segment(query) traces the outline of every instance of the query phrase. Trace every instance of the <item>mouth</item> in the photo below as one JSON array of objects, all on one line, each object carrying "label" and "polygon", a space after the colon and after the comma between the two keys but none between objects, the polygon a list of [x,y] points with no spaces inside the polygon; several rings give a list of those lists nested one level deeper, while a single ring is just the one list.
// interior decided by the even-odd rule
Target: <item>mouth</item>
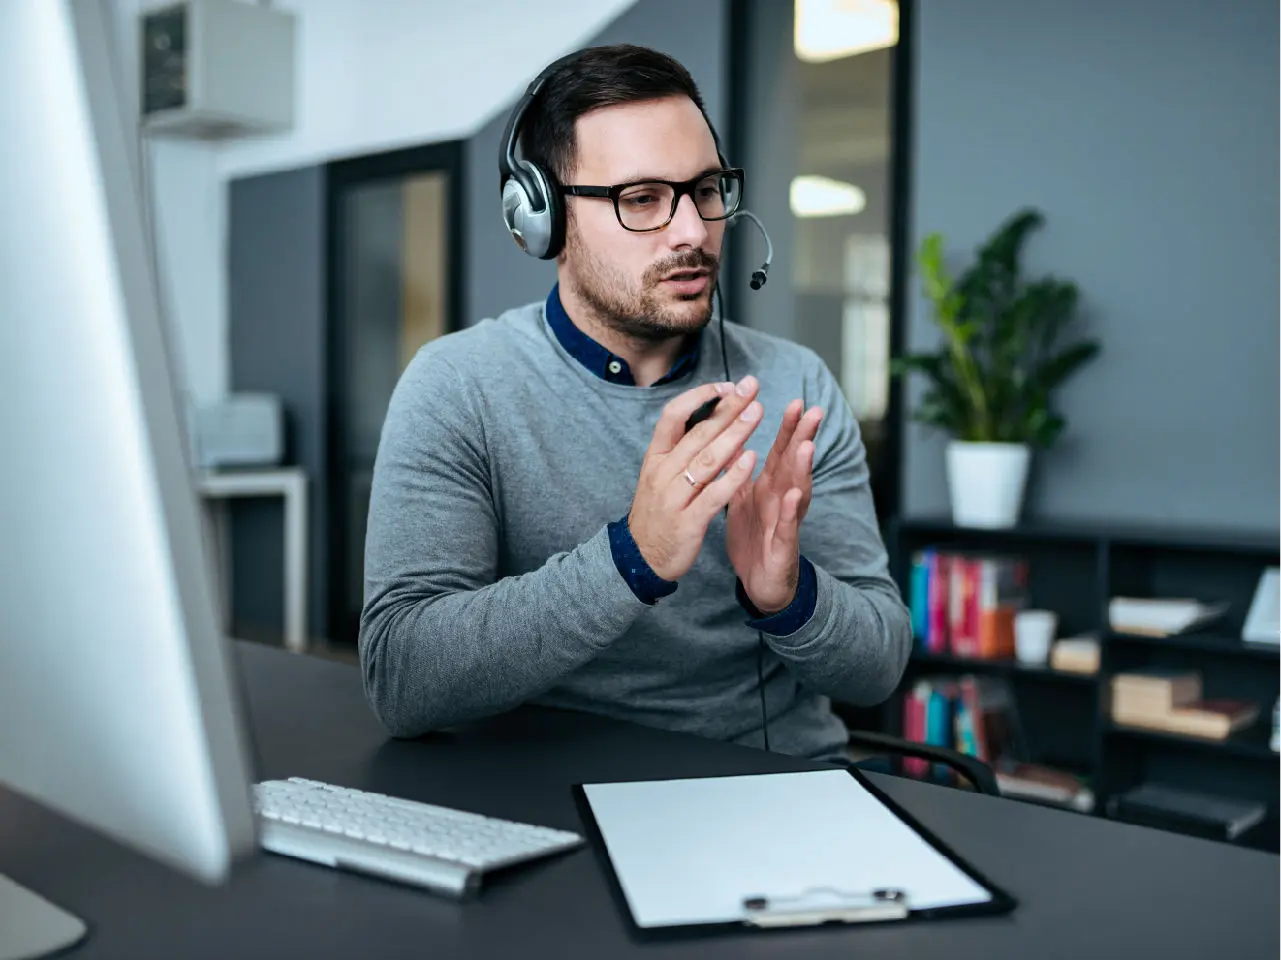
[{"label": "mouth", "polygon": [[708,270],[700,268],[676,271],[663,278],[663,283],[675,292],[681,295],[687,296],[700,294],[707,286],[710,275]]}]

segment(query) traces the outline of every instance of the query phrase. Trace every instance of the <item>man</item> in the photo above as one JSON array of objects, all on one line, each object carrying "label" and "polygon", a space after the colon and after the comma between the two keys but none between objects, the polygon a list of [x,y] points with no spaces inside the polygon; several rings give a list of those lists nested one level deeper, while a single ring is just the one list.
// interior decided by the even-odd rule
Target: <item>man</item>
[{"label": "man", "polygon": [[[554,176],[565,203],[564,249],[557,258],[558,283],[545,302],[523,306],[425,346],[406,369],[390,404],[375,468],[368,528],[360,653],[367,696],[392,735],[416,736],[531,702],[598,713],[820,759],[840,759],[848,734],[829,702],[880,703],[898,684],[910,650],[909,616],[890,577],[876,523],[860,431],[832,375],[807,348],[740,327],[709,324],[726,220],[741,194],[739,173],[726,173],[698,91],[685,68],[656,51],[628,46],[592,49],[553,70],[526,110],[520,151]],[[686,432],[687,419],[714,397],[715,411]]]}]

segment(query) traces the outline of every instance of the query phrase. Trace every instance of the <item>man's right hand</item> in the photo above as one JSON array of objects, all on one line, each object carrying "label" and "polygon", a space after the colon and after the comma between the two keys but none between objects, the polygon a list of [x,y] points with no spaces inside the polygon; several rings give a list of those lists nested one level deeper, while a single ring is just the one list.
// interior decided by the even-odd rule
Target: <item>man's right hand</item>
[{"label": "man's right hand", "polygon": [[[666,405],[655,429],[640,472],[636,493],[626,522],[644,559],[658,576],[672,582],[686,574],[698,556],[708,525],[752,475],[756,454],[741,449],[761,421],[763,409],[755,399],[760,384],[750,375],[735,385],[723,383],[702,385],[677,396]],[[712,415],[685,433],[685,421],[701,406],[715,397],[721,397]]]}]

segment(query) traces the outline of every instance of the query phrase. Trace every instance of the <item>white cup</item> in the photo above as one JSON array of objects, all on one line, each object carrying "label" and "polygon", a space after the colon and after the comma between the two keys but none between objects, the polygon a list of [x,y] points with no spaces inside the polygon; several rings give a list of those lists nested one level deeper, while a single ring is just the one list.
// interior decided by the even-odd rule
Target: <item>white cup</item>
[{"label": "white cup", "polygon": [[1058,623],[1058,614],[1048,610],[1024,610],[1016,613],[1014,622],[1016,655],[1020,662],[1032,664],[1045,664],[1048,659],[1051,644],[1055,636]]}]

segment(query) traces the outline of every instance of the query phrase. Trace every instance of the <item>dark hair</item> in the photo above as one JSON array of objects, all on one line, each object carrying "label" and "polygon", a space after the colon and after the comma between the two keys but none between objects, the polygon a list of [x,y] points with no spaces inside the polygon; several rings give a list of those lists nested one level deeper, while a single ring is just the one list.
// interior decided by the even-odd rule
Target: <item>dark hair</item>
[{"label": "dark hair", "polygon": [[523,118],[520,142],[522,155],[552,174],[560,182],[565,184],[576,158],[576,120],[596,108],[660,99],[671,96],[687,96],[697,106],[716,137],[697,86],[687,69],[670,56],[649,48],[628,44],[589,48],[550,74]]}]

